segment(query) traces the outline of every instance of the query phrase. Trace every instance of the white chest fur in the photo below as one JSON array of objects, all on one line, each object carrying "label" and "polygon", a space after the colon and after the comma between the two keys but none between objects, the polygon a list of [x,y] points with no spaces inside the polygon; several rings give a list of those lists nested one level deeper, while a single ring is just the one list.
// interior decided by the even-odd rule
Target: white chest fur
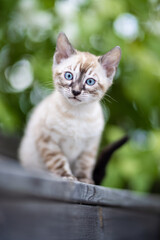
[{"label": "white chest fur", "polygon": [[60,142],[61,147],[64,153],[71,161],[75,159],[86,147],[87,141],[92,138],[96,138],[100,136],[102,132],[104,124],[103,116],[101,107],[99,103],[95,103],[91,105],[86,107],[76,108],[71,108],[65,105],[62,105],[62,101],[58,101],[53,109],[53,105],[49,105],[52,107],[52,114],[53,115],[49,114],[47,120],[46,118],[46,123],[49,129],[53,130],[53,139],[57,136],[54,133],[54,131],[60,133],[61,137]]}]

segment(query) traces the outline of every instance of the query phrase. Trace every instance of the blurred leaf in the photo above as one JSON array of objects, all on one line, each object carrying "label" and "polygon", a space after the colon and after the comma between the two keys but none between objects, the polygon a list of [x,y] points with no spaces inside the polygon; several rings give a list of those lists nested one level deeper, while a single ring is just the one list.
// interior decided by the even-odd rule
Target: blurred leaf
[{"label": "blurred leaf", "polygon": [[[59,1],[45,0],[19,0],[15,1],[9,0],[0,0],[0,129],[9,133],[22,133],[32,107],[37,104],[48,94],[52,91],[52,60],[56,42],[56,38],[59,31],[64,31],[72,41],[76,48],[83,51],[88,51],[97,55],[102,55],[118,44],[122,50],[122,58],[113,85],[110,90],[102,101],[104,108],[106,123],[102,138],[100,150],[107,144],[112,142],[127,134],[132,136],[130,142],[116,152],[111,160],[107,169],[107,174],[103,182],[104,186],[133,189],[137,191],[160,192],[160,102],[159,98],[160,92],[160,31],[159,27],[160,23],[159,6],[159,1],[133,0],[79,0],[75,1],[63,0]],[[33,81],[30,86],[26,87],[23,91],[17,91],[11,84],[9,77],[10,70],[26,59],[32,67]],[[120,24],[119,19],[127,16],[134,21],[126,21]],[[118,23],[118,32],[115,26],[115,22]],[[134,37],[128,37],[129,32]]]}]

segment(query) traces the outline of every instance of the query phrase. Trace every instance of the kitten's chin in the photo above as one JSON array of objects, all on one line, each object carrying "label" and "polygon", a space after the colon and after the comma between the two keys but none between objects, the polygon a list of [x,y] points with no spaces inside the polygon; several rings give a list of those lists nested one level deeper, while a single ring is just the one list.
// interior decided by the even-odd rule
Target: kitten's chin
[{"label": "kitten's chin", "polygon": [[67,101],[72,105],[75,106],[83,104],[83,102],[77,98],[75,97],[66,97]]},{"label": "kitten's chin", "polygon": [[86,101],[79,99],[77,99],[73,97],[67,97],[67,101],[71,104],[69,105],[76,106],[80,106],[81,104],[81,106],[90,104],[98,101],[99,100],[95,100],[91,99],[93,100],[89,99],[91,100],[88,99],[88,101],[84,100]]}]

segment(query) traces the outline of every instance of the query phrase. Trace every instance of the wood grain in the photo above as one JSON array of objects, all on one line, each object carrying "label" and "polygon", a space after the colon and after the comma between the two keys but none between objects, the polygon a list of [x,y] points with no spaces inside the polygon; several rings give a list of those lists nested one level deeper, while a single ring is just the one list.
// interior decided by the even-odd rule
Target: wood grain
[{"label": "wood grain", "polygon": [[70,182],[61,178],[59,178],[54,175],[44,171],[30,171],[22,168],[19,164],[1,156],[0,159],[0,191],[4,191],[13,192],[13,193],[43,198],[70,202],[87,204],[105,206],[112,206],[128,208],[137,209],[140,211],[145,211],[150,212],[160,213],[160,197],[156,196],[141,196],[133,192],[122,190],[113,189],[77,182]]},{"label": "wood grain", "polygon": [[141,196],[135,193],[128,191],[107,188],[76,182],[69,182],[43,171],[31,171],[24,169],[16,162],[7,157],[0,156],[0,240],[41,240],[45,239],[50,240],[137,240],[160,240],[160,198],[157,196]]},{"label": "wood grain", "polygon": [[33,201],[33,199],[9,199],[0,199],[0,239],[5,240],[40,240],[44,239],[51,240],[103,240],[126,240],[159,240],[159,220],[157,216],[144,214],[137,212],[116,208],[82,205],[43,200],[37,199]]}]

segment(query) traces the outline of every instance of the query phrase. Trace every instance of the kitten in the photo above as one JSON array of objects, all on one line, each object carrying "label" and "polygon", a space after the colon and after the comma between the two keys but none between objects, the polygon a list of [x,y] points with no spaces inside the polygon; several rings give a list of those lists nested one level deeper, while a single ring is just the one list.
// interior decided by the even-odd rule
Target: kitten
[{"label": "kitten", "polygon": [[116,47],[104,55],[99,57],[87,52],[81,52],[74,49],[64,33],[60,33],[57,40],[56,50],[54,55],[53,74],[55,89],[53,93],[45,99],[35,108],[29,121],[19,149],[19,155],[21,163],[26,167],[46,169],[51,172],[60,176],[73,180],[77,180],[88,183],[93,183],[92,176],[93,170],[95,165],[96,155],[104,125],[104,120],[100,100],[111,85],[121,56],[121,52],[120,47]]}]

